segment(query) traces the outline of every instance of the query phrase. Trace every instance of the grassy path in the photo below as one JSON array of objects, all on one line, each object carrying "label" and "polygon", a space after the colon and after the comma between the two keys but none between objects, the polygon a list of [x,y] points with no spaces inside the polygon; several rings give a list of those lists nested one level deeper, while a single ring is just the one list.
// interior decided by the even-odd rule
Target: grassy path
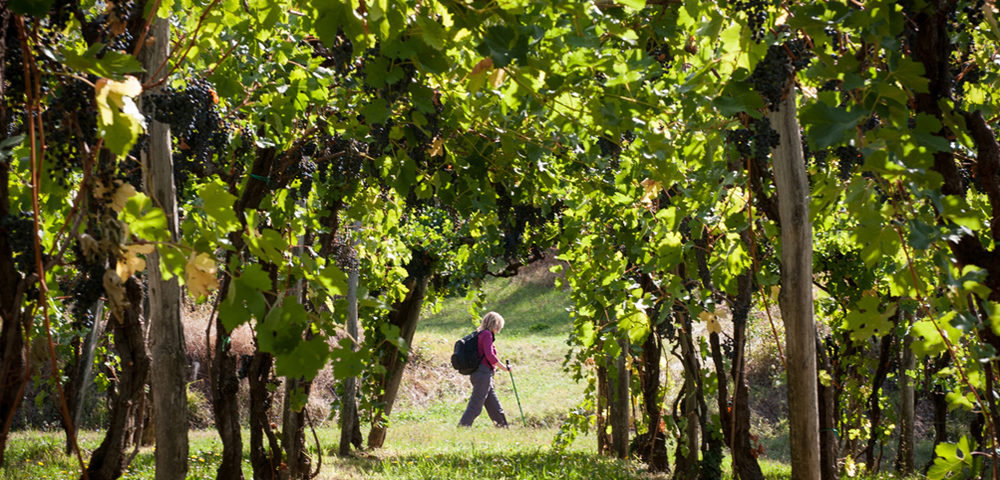
[{"label": "grassy path", "polygon": [[[475,328],[477,319],[468,313],[467,301],[455,299],[445,302],[438,313],[424,316],[416,334],[410,367],[404,376],[403,388],[392,417],[385,448],[344,459],[329,454],[336,451],[340,432],[329,424],[318,431],[323,450],[321,479],[448,479],[477,477],[503,479],[657,479],[644,472],[641,464],[620,461],[596,455],[596,441],[593,435],[582,435],[562,453],[554,452],[550,447],[564,415],[581,401],[585,386],[570,379],[560,368],[568,349],[565,342],[572,324],[565,307],[568,303],[565,292],[518,280],[496,280],[486,284],[484,309],[498,311],[506,318],[506,327],[496,341],[502,358],[511,360],[528,427],[523,426],[508,374],[499,371],[494,381],[512,428],[494,429],[484,412],[471,430],[455,427],[466,403],[470,389],[468,378],[453,371],[448,362],[454,341]],[[79,471],[75,458],[64,455],[61,432],[17,432],[10,442],[6,466],[0,469],[0,480],[77,479]],[[221,452],[221,443],[213,430],[192,432],[189,479],[214,479]],[[145,448],[139,452],[124,479],[151,479],[153,475],[153,449]],[[764,462],[766,478],[789,478],[786,465]],[[80,441],[86,451],[95,448],[101,437],[100,432],[85,432]],[[248,463],[244,469],[247,478],[251,478]],[[310,438],[310,448],[316,458],[315,446]]]}]

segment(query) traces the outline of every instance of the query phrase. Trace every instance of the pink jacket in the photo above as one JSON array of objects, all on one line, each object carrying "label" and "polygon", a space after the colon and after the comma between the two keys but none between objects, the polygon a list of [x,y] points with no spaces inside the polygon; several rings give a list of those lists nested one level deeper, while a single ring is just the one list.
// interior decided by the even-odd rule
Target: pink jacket
[{"label": "pink jacket", "polygon": [[492,368],[499,362],[497,355],[497,351],[494,342],[494,334],[488,330],[484,330],[477,338],[479,354],[483,356],[482,364],[483,362]]}]

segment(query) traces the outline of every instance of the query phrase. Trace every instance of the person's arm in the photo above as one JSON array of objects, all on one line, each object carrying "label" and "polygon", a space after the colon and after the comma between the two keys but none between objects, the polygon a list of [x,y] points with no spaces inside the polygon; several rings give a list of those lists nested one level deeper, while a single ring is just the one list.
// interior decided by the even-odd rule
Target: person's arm
[{"label": "person's arm", "polygon": [[496,349],[493,340],[493,334],[487,330],[482,332],[479,336],[479,345],[480,351],[490,366],[494,368],[498,366],[502,369],[506,370],[506,368],[499,360],[496,354]]}]

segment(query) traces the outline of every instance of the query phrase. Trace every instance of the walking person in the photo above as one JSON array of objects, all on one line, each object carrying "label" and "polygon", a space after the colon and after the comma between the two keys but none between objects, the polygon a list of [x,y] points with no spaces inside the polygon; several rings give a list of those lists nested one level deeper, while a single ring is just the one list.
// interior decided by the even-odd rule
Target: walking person
[{"label": "walking person", "polygon": [[499,313],[489,312],[484,316],[478,329],[479,333],[477,337],[478,349],[479,354],[482,359],[477,369],[469,376],[473,389],[466,409],[460,420],[459,425],[471,427],[474,421],[480,414],[484,406],[489,416],[497,427],[508,427],[504,411],[496,394],[493,383],[495,367],[510,372],[510,367],[504,365],[498,358],[495,343],[495,337],[504,328],[504,319]]}]

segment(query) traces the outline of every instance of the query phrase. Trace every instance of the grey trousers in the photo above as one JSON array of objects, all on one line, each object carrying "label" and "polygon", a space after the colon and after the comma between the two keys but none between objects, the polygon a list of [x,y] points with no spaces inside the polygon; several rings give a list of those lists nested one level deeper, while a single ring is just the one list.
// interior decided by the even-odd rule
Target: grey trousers
[{"label": "grey trousers", "polygon": [[504,427],[508,426],[504,412],[494,389],[492,379],[495,372],[487,365],[481,363],[476,371],[471,374],[470,378],[473,388],[467,407],[459,422],[459,426],[472,426],[473,422],[480,414],[484,405],[490,418],[497,426]]}]

